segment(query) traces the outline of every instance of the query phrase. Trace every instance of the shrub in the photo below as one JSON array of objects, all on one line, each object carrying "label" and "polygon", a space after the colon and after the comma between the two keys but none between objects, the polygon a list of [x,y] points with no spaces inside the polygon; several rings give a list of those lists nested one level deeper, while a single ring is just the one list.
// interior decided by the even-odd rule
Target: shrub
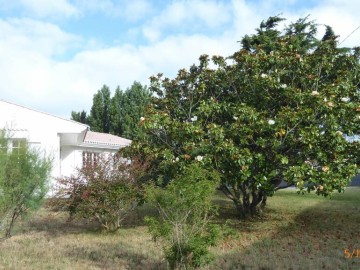
[{"label": "shrub", "polygon": [[30,148],[26,142],[22,143],[20,148],[18,148],[14,151],[8,147],[8,140],[3,132],[0,132],[0,219],[0,234],[5,238],[11,237],[11,232],[15,221],[26,213],[37,208],[41,205],[48,190],[48,181],[51,169],[51,160],[46,157],[41,157],[40,153]]},{"label": "shrub", "polygon": [[121,223],[127,216],[142,200],[141,186],[139,180],[141,177],[145,167],[144,163],[136,159],[129,163],[119,158],[108,155],[100,155],[95,164],[88,164],[77,170],[75,174],[70,177],[65,177],[58,180],[59,185],[55,195],[55,199],[50,203],[54,206],[61,207],[70,213],[70,219],[75,218],[83,218],[97,221],[106,231],[115,231],[121,227]]},{"label": "shrub", "polygon": [[211,200],[219,182],[219,176],[217,173],[204,170],[196,163],[184,168],[183,173],[179,175],[174,179],[164,188],[157,187],[153,185],[146,188],[146,198],[158,208],[159,217],[146,217],[146,221],[149,227],[149,230],[155,240],[159,239],[164,249],[165,255],[172,269],[192,267],[197,267],[209,262],[212,257],[208,251],[208,247],[215,244],[218,233],[217,227],[210,222],[211,216],[216,212]]}]

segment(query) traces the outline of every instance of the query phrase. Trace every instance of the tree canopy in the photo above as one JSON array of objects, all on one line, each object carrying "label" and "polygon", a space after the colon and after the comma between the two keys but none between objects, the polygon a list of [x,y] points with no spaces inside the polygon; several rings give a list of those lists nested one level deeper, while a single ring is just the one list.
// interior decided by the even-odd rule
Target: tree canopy
[{"label": "tree canopy", "polygon": [[110,125],[111,127],[110,118],[110,103],[111,99],[110,97],[111,93],[109,87],[105,85],[95,94],[94,95],[93,100],[93,104],[91,108],[89,119],[90,125],[93,131],[108,133],[110,132]]},{"label": "tree canopy", "polygon": [[128,88],[124,91],[117,87],[113,97],[111,97],[111,92],[108,86],[104,85],[93,97],[93,102],[89,116],[84,110],[80,112],[72,111],[71,114],[71,119],[89,125],[93,131],[109,133],[131,139],[143,136],[138,125],[139,119],[144,113],[147,106],[150,100],[150,93],[146,86],[142,86],[140,82],[134,82],[132,86]]},{"label": "tree canopy", "polygon": [[240,215],[256,212],[258,204],[266,202],[266,197],[273,194],[282,180],[295,185],[300,193],[314,191],[320,195],[329,196],[335,191],[343,192],[350,179],[358,173],[359,141],[346,140],[348,136],[360,133],[359,48],[341,49],[331,28],[327,27],[325,35],[321,40],[316,38],[317,25],[306,18],[302,19],[279,31],[276,24],[283,19],[278,17],[271,17],[266,22],[262,22],[256,34],[242,38],[242,48],[229,57],[201,55],[199,64],[191,66],[189,70],[181,69],[174,79],[164,78],[161,74],[152,77],[150,90],[154,93],[153,101],[139,121],[146,136],[139,140],[135,140],[126,152],[130,155],[139,153],[151,161],[154,180],[159,176],[166,181],[171,181],[191,163],[198,163],[207,168],[215,168],[221,175],[221,189],[234,203]]},{"label": "tree canopy", "polygon": [[89,125],[90,124],[89,121],[89,116],[88,116],[86,111],[82,110],[84,111],[79,112],[73,111],[71,113],[71,119],[75,121]]},{"label": "tree canopy", "polygon": [[134,82],[132,86],[123,92],[118,87],[115,92],[114,96],[111,101],[111,128],[110,132],[124,137],[132,139],[141,136],[140,127],[139,129],[138,123],[141,116],[144,115],[145,110],[150,100],[150,93],[146,86],[142,86],[139,82]]}]

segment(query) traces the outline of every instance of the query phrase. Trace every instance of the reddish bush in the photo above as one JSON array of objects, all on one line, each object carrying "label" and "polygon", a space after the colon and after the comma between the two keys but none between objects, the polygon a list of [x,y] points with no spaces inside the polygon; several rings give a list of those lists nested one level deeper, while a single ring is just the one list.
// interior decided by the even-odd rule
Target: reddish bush
[{"label": "reddish bush", "polygon": [[83,218],[97,221],[106,231],[115,231],[120,228],[122,222],[133,209],[143,201],[143,194],[141,184],[141,180],[147,167],[145,163],[138,159],[135,159],[131,162],[115,156],[99,155],[96,162],[89,163],[78,169],[76,173],[70,177],[65,177],[58,180],[58,186],[55,197],[51,204],[70,212],[70,219],[75,218]]}]

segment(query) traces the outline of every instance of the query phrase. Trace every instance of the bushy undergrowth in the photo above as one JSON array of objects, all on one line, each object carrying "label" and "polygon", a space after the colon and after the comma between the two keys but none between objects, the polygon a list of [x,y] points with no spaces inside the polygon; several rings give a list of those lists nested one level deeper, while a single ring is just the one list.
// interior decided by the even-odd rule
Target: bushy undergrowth
[{"label": "bushy undergrowth", "polygon": [[219,175],[214,172],[207,171],[201,168],[196,163],[184,168],[183,173],[179,175],[164,188],[160,188],[155,186],[149,186],[146,190],[146,197],[158,210],[159,216],[146,218],[150,233],[155,240],[160,240],[171,269],[184,269],[201,266],[210,262],[212,257],[208,250],[209,246],[215,245],[217,237],[219,234],[217,226],[211,224],[211,218],[215,211],[214,205],[212,202],[213,195],[219,182]]},{"label": "bushy undergrowth", "polygon": [[117,231],[121,226],[122,222],[132,210],[133,210],[143,201],[142,192],[142,188],[139,181],[144,171],[145,167],[144,163],[139,160],[135,159],[130,163],[126,161],[116,157],[104,155],[100,155],[95,163],[86,164],[70,177],[66,177],[59,179],[59,185],[55,197],[50,203],[53,206],[64,209],[69,212],[71,218],[83,218],[96,221],[107,231]]},{"label": "bushy undergrowth", "polygon": [[22,142],[19,148],[13,149],[9,148],[8,139],[4,133],[0,131],[0,237],[10,238],[13,226],[16,220],[33,209],[40,207],[48,189],[48,181],[51,168],[51,160],[46,157],[42,157],[40,153],[30,148],[26,142]]}]

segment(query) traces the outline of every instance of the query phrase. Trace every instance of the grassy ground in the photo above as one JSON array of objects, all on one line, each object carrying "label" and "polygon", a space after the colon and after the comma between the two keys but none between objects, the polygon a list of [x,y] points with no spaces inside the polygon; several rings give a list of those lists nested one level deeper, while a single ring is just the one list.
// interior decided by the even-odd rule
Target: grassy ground
[{"label": "grassy ground", "polygon": [[[216,201],[221,207],[218,222],[227,221],[228,226],[235,232],[211,249],[215,255],[214,263],[202,269],[360,269],[360,258],[345,258],[344,249],[360,250],[360,187],[347,188],[345,194],[336,194],[331,200],[313,195],[297,195],[294,190],[282,190],[268,200],[268,208],[260,218],[245,221],[237,219],[232,204],[221,195],[216,196]],[[154,210],[144,207],[127,222],[126,226],[115,234],[104,234],[97,231],[93,224],[79,223],[67,223],[65,214],[44,209],[35,214],[32,219],[19,223],[12,238],[0,243],[0,269],[140,269],[166,269],[166,263],[158,246],[152,242],[141,217]]]}]

